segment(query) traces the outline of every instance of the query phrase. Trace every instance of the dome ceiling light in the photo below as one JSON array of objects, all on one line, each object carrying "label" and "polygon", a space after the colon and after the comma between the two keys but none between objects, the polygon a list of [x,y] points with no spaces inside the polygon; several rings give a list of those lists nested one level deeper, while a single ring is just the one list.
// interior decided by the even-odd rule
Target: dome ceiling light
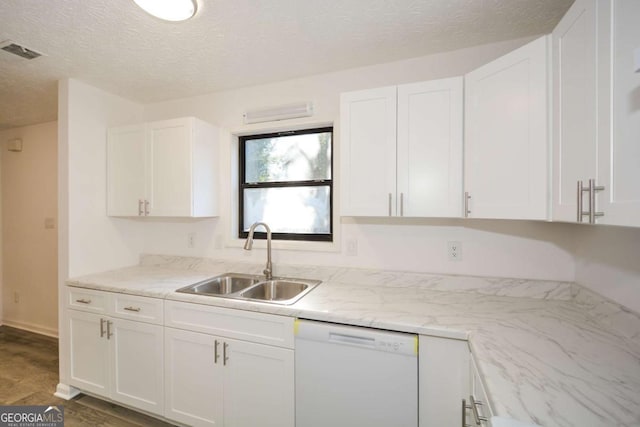
[{"label": "dome ceiling light", "polygon": [[194,16],[197,10],[197,5],[196,0],[133,0],[136,4],[148,13],[163,20],[176,22],[177,21],[184,21]]}]

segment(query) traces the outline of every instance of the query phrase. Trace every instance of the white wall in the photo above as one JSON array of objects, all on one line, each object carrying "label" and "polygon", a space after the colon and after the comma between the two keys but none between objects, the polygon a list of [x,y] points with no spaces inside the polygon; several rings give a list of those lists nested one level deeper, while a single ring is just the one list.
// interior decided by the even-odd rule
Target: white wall
[{"label": "white wall", "polygon": [[[4,324],[50,335],[57,335],[58,307],[50,302],[57,300],[57,233],[56,229],[57,211],[57,122],[51,122],[42,124],[11,129],[0,132],[0,141],[2,164],[2,190],[3,290],[3,316]],[[22,139],[22,152],[11,152],[7,150],[7,141],[17,138]],[[51,222],[51,228],[46,228],[45,223],[47,219]]]},{"label": "white wall", "polygon": [[68,165],[68,169],[59,171],[67,174],[68,183],[67,204],[69,225],[68,234],[68,275],[74,276],[136,264],[142,247],[142,238],[139,225],[135,221],[106,217],[106,133],[108,127],[142,121],[143,106],[120,97],[105,92],[76,80],[67,80],[67,99],[65,116],[68,136],[59,142],[65,146]]},{"label": "white wall", "polygon": [[[332,251],[299,251],[275,250],[274,255],[276,273],[278,262],[298,264],[324,264],[446,273],[567,280],[574,280],[574,262],[570,252],[572,241],[563,225],[530,222],[390,219],[369,220],[345,218],[341,221],[337,247]],[[248,109],[267,106],[275,106],[297,101],[314,101],[314,118],[276,122],[275,126],[334,123],[336,127],[334,152],[339,152],[339,93],[347,91],[461,75],[529,41],[527,38],[423,57],[258,86],[232,90],[145,106],[145,119],[150,120],[193,115],[237,133],[273,129],[274,124],[242,125],[242,113]],[[222,214],[220,218],[190,222],[144,222],[144,252],[263,261],[265,252],[256,249],[250,253],[243,251],[233,237],[235,227],[231,219],[236,196],[232,190],[235,185],[234,173],[236,152],[235,139],[228,136],[222,138],[221,157],[222,186],[221,193]],[[461,241],[463,248],[463,260],[459,262],[447,261],[447,241]],[[345,239],[357,239],[358,256],[346,256],[343,251]],[[187,249],[187,233],[196,232],[196,248]]]}]

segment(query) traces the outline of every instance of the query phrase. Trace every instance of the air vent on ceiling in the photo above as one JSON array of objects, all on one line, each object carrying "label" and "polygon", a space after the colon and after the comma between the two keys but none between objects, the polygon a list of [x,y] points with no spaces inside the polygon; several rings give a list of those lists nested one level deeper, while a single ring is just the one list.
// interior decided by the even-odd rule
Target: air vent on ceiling
[{"label": "air vent on ceiling", "polygon": [[42,56],[42,54],[38,52],[31,49],[27,48],[12,41],[7,40],[0,43],[0,49],[13,54],[29,60]]},{"label": "air vent on ceiling", "polygon": [[244,123],[247,124],[258,123],[305,117],[309,117],[313,115],[313,103],[309,102],[304,102],[302,103],[291,104],[280,106],[251,110],[244,113]]}]

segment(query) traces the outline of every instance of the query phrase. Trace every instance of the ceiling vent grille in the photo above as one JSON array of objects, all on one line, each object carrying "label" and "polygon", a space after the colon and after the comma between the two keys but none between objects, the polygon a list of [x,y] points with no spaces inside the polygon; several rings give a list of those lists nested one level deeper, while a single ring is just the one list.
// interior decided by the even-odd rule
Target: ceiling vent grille
[{"label": "ceiling vent grille", "polygon": [[21,57],[29,60],[37,58],[43,55],[38,52],[20,45],[14,42],[8,40],[0,43],[0,49],[10,53]]},{"label": "ceiling vent grille", "polygon": [[313,115],[313,102],[306,102],[266,108],[251,110],[243,114],[245,124],[249,124],[266,122],[282,120],[305,117],[309,117]]}]

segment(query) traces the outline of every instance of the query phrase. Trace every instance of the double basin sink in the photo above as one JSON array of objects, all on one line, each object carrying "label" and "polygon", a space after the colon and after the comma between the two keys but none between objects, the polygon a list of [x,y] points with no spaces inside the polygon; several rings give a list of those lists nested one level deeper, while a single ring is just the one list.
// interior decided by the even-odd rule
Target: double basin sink
[{"label": "double basin sink", "polygon": [[234,273],[227,273],[178,289],[177,292],[209,296],[230,298],[287,305],[293,304],[322,282],[316,280],[285,278],[275,278],[267,280],[262,276]]}]

